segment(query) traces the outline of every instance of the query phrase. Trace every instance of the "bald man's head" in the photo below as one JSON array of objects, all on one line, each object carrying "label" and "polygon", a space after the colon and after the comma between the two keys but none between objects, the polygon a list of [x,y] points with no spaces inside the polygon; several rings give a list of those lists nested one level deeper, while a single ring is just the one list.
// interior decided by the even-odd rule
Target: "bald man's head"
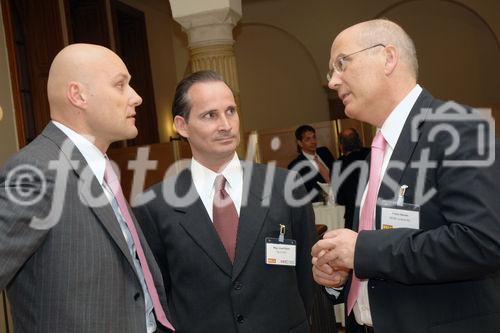
[{"label": "bald man's head", "polygon": [[418,76],[418,61],[415,46],[412,40],[409,36],[398,24],[386,19],[375,19],[357,24],[345,30],[340,35],[345,32],[350,32],[355,34],[359,44],[369,46],[379,44],[395,46],[399,52],[401,62],[406,66],[413,77],[416,80]]},{"label": "bald man's head", "polygon": [[47,87],[48,98],[52,116],[59,118],[64,115],[60,114],[70,107],[67,97],[67,90],[69,82],[77,82],[87,86],[90,84],[89,79],[94,75],[97,64],[104,61],[108,58],[119,58],[114,52],[104,47],[98,45],[78,43],[70,45],[61,50],[54,58],[49,71]]},{"label": "bald man's head", "polygon": [[330,71],[329,88],[336,90],[345,107],[345,112],[348,117],[369,123],[375,126],[380,127],[391,112],[416,84],[418,65],[414,45],[410,38],[400,26],[384,18],[360,23],[350,27],[341,32],[335,39],[332,45],[329,65]]},{"label": "bald man's head", "polygon": [[102,46],[89,44],[73,44],[66,47],[57,54],[52,63],[49,73],[47,88],[52,120],[58,121],[79,133],[91,138],[98,148],[105,151],[111,142],[133,138],[138,134],[135,125],[135,107],[141,104],[142,100],[129,84],[131,77],[123,61],[112,51]]},{"label": "bald man's head", "polygon": [[361,142],[360,137],[357,131],[353,128],[346,128],[340,133],[339,138],[339,142],[341,145],[342,152],[343,154],[347,154],[353,151],[357,150],[361,148]]}]

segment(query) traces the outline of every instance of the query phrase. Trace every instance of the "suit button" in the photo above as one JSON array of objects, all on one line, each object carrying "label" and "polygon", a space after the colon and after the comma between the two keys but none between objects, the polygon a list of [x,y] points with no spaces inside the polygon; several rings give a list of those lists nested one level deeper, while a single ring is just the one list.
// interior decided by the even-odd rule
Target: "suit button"
[{"label": "suit button", "polygon": [[135,296],[133,296],[135,301],[137,301],[140,297],[140,293],[138,292],[133,295]]},{"label": "suit button", "polygon": [[235,282],[234,282],[233,286],[234,290],[241,290],[243,286],[243,284],[241,282],[237,281]]},{"label": "suit button", "polygon": [[238,314],[236,318],[236,319],[239,324],[243,324],[244,320],[245,319],[243,315]]}]

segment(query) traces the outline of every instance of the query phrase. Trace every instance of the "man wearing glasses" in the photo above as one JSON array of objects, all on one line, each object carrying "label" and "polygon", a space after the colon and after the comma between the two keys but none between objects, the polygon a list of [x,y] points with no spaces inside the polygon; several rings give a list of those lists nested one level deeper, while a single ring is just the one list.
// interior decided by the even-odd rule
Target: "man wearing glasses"
[{"label": "man wearing glasses", "polygon": [[495,141],[492,123],[472,109],[455,103],[439,101],[417,83],[418,65],[414,44],[401,27],[388,20],[373,20],[352,26],[339,34],[332,45],[328,86],[337,91],[349,117],[372,124],[378,128],[371,148],[369,177],[361,202],[354,215],[353,230],[339,229],[328,232],[313,248],[313,274],[318,283],[331,288],[344,287],[348,332],[419,333],[472,332],[496,332],[500,326],[500,208],[494,194],[500,191],[500,166],[494,156],[499,146]]}]

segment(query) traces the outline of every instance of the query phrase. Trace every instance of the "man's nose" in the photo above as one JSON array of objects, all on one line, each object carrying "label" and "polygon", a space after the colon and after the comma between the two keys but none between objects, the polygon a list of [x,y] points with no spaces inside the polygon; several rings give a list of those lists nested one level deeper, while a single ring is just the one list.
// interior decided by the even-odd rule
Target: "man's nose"
[{"label": "man's nose", "polygon": [[136,107],[142,104],[142,99],[132,87],[130,87],[132,93],[131,102],[132,106]]},{"label": "man's nose", "polygon": [[222,130],[226,130],[226,131],[231,129],[231,124],[228,118],[224,113],[219,119],[219,128]]},{"label": "man's nose", "polygon": [[338,90],[339,87],[342,82],[340,79],[340,76],[341,74],[334,70],[329,81],[328,82],[328,87],[333,90]]}]

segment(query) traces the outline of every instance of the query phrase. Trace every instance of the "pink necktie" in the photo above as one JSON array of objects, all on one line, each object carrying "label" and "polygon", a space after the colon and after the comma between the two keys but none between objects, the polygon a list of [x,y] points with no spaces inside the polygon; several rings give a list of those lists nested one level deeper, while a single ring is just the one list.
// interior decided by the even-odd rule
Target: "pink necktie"
[{"label": "pink necktie", "polygon": [[129,212],[127,204],[122,191],[120,183],[109,161],[107,159],[104,176],[104,180],[110,188],[114,195],[119,207],[121,213],[127,225],[135,245],[140,264],[143,271],[144,276],[147,288],[151,298],[156,316],[156,319],[164,326],[175,332],[175,329],[167,318],[159,299],[152,275],[149,269],[147,261],[136,230],[135,225]]},{"label": "pink necktie", "polygon": [[[380,130],[376,133],[371,146],[371,150],[370,173],[367,194],[361,212],[360,221],[358,229],[358,232],[364,230],[373,230],[375,209],[378,195],[378,191],[381,181],[381,173],[385,149],[387,143],[384,138]],[[347,301],[348,311],[349,315],[358,297],[360,286],[360,280],[353,274]]]},{"label": "pink necktie", "polygon": [[315,161],[318,167],[319,172],[325,181],[325,182],[330,183],[330,178],[329,171],[325,165],[319,160],[318,155],[315,155],[314,157],[314,161]]},{"label": "pink necktie", "polygon": [[234,263],[236,243],[238,225],[239,219],[235,205],[228,193],[226,192],[225,187],[226,180],[223,175],[218,175],[215,180],[215,190],[213,202],[213,223],[215,228],[218,233],[230,260]]}]

